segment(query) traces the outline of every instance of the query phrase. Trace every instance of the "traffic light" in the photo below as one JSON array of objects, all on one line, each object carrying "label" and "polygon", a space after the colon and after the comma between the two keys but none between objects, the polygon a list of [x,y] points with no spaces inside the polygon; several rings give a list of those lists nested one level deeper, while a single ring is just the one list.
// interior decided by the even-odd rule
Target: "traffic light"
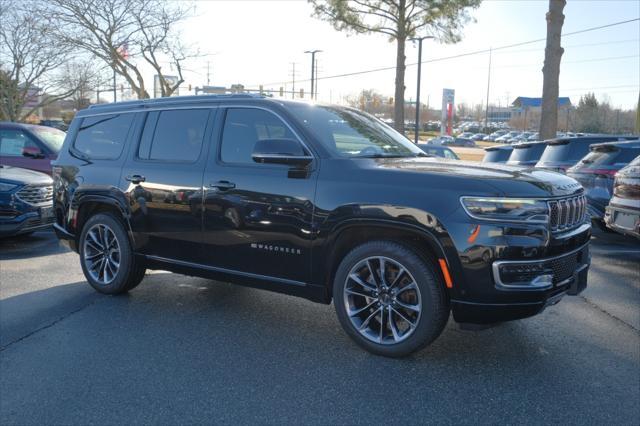
[{"label": "traffic light", "polygon": [[190,83],[188,86],[188,90],[189,92],[192,91],[192,86]]},{"label": "traffic light", "polygon": [[299,93],[300,97],[300,98],[304,98],[304,90],[305,89],[301,88]]},{"label": "traffic light", "polygon": [[280,87],[279,90],[279,96],[282,97],[284,96],[284,91],[283,87]]}]

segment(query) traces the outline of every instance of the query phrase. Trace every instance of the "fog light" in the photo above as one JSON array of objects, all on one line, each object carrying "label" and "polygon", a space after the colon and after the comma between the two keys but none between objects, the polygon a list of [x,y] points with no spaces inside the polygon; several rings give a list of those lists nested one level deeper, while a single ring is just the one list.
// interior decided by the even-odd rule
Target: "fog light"
[{"label": "fog light", "polygon": [[550,287],[553,283],[553,272],[550,268],[545,268],[545,265],[540,263],[506,263],[499,265],[497,269],[499,284],[507,286],[528,287],[533,288]]}]

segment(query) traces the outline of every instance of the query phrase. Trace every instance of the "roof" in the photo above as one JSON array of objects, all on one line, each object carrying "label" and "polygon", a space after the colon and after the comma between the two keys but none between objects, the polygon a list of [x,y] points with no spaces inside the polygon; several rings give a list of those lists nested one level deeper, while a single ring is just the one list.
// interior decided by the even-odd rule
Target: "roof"
[{"label": "roof", "polygon": [[619,141],[609,142],[594,144],[590,145],[590,150],[595,150],[611,148],[640,148],[640,140],[633,140],[629,141]]},{"label": "roof", "polygon": [[[542,98],[522,97],[518,97],[513,101],[512,105],[518,107],[541,107],[542,103]],[[567,106],[571,105],[570,97],[558,97],[558,106]]]},{"label": "roof", "polygon": [[529,147],[544,144],[546,145],[547,141],[531,141],[529,142],[520,142],[512,145],[514,149],[529,148]]},{"label": "roof", "polygon": [[496,146],[492,146],[484,148],[485,151],[489,151],[506,150],[513,150],[513,145],[500,145]]}]

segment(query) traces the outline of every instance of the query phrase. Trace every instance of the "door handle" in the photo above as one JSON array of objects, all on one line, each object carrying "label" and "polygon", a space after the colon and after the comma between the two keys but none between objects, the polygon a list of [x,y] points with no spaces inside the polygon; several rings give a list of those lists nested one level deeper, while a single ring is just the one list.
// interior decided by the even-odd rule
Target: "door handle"
[{"label": "door handle", "polygon": [[130,175],[125,177],[125,181],[126,180],[134,184],[138,184],[146,181],[146,178],[144,176],[136,174],[132,175]]},{"label": "door handle", "polygon": [[226,190],[235,188],[236,184],[228,181],[217,181],[219,182],[214,182],[210,183],[210,187],[215,188],[222,190]]}]

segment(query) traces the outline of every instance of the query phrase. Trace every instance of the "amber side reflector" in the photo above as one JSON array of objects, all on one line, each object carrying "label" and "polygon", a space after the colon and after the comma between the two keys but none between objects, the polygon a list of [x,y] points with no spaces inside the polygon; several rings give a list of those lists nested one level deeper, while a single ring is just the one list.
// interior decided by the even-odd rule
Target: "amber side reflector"
[{"label": "amber side reflector", "polygon": [[439,263],[445,280],[446,287],[448,288],[452,288],[453,286],[452,280],[449,272],[447,264],[445,259],[439,259]]},{"label": "amber side reflector", "polygon": [[480,229],[480,225],[476,225],[475,229],[469,237],[468,239],[468,243],[474,243],[479,233]]}]

